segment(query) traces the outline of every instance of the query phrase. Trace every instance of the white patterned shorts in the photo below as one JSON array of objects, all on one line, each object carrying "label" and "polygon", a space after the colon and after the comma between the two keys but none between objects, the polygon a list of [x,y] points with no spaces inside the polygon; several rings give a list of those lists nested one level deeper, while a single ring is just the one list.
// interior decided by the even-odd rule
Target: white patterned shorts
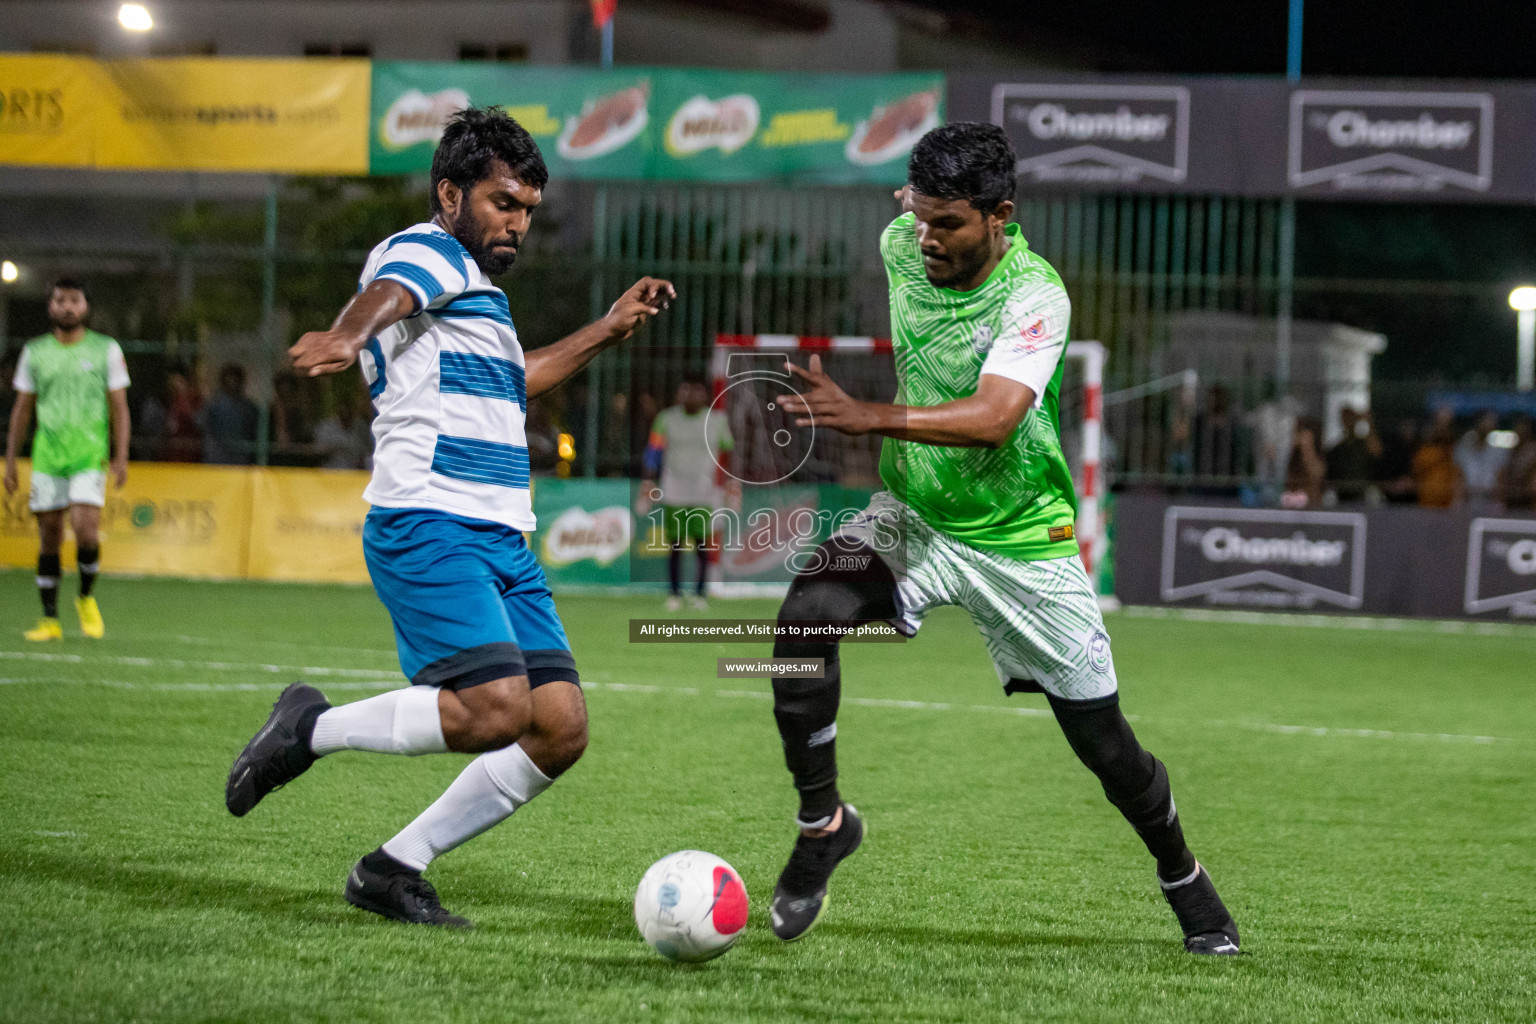
[{"label": "white patterned shorts", "polygon": [[1117,680],[1107,634],[1094,591],[1078,556],[1027,562],[968,545],[936,530],[893,494],[882,491],[874,495],[863,513],[837,531],[839,536],[860,540],[875,550],[896,576],[898,620],[893,624],[906,635],[915,635],[927,613],[937,606],[954,605],[964,608],[980,631],[1001,682],[1033,681],[1056,698],[1075,701],[1106,698],[1117,693]]}]

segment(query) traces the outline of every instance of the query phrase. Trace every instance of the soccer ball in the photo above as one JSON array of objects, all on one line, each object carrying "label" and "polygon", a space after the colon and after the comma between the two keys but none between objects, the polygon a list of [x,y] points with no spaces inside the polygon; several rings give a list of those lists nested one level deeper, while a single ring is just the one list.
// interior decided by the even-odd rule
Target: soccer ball
[{"label": "soccer ball", "polygon": [[643,938],[660,954],[672,960],[693,963],[709,960],[726,952],[742,932],[748,918],[748,896],[739,874],[725,861],[707,852],[687,850],[668,855],[649,867],[636,892],[634,907],[636,924]]}]

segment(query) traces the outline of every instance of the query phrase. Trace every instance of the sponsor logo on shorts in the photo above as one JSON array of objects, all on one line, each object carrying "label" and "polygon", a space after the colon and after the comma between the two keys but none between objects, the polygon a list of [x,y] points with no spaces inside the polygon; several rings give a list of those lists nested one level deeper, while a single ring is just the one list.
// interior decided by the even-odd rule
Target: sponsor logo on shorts
[{"label": "sponsor logo on shorts", "polygon": [[1111,663],[1109,638],[1104,632],[1098,631],[1093,634],[1088,646],[1089,663],[1093,670],[1101,674],[1107,674]]}]

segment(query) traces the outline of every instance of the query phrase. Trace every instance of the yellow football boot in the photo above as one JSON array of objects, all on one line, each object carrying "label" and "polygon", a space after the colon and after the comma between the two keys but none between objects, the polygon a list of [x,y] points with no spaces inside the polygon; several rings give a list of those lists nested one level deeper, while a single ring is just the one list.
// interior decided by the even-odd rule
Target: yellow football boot
[{"label": "yellow football boot", "polygon": [[55,617],[43,616],[35,628],[25,631],[23,635],[26,640],[35,642],[62,641],[64,637],[62,626],[59,619]]},{"label": "yellow football boot", "polygon": [[75,605],[80,623],[82,633],[88,638],[101,639],[104,635],[104,622],[95,598],[88,596],[76,598]]}]

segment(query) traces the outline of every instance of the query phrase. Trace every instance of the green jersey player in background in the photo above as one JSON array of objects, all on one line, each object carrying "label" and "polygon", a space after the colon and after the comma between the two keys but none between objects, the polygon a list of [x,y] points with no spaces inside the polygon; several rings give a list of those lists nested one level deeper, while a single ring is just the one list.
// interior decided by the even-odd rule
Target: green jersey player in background
[{"label": "green jersey player in background", "polygon": [[[1005,692],[1044,692],[1072,749],[1101,782],[1109,800],[1129,821],[1156,860],[1156,876],[1193,954],[1236,954],[1239,935],[1208,874],[1186,845],[1164,765],[1141,747],[1120,709],[1110,642],[1074,537],[1075,491],[1059,441],[1058,404],[1071,307],[1059,276],[1009,221],[1014,211],[1015,155],[1003,131],[994,125],[955,123],[931,131],[913,148],[907,185],[896,194],[904,211],[885,231],[880,244],[888,274],[898,393],[895,405],[853,400],[825,375],[814,355],[808,370],[793,366],[802,394],[778,397],[800,426],[885,436],[880,472],[885,487],[862,513],[828,540],[794,581],[779,614],[780,622],[891,622],[911,636],[931,608],[954,604],[966,609],[982,635]],[[778,640],[775,657],[824,659],[824,678],[774,678],[775,716],[800,799],[799,836],[770,907],[774,932],[785,941],[801,938],[820,917],[832,869],[862,842],[863,821],[838,792],[835,752],[840,683],[837,643]]]},{"label": "green jersey player in background", "polygon": [[79,585],[76,607],[82,632],[93,639],[104,636],[104,624],[92,589],[100,564],[99,526],[109,468],[116,488],[126,482],[129,428],[126,390],[130,383],[121,347],[114,339],[85,328],[90,310],[84,285],[74,278],[61,278],[53,284],[47,309],[52,331],[26,342],[13,379],[18,396],[9,423],[4,481],[7,495],[18,489],[17,454],[36,407],[37,429],[32,451],[30,508],[37,515],[40,539],[37,578],[44,614],[37,626],[23,635],[30,641],[63,640],[57,607],[61,572],[60,555],[66,512],[76,539]]}]

